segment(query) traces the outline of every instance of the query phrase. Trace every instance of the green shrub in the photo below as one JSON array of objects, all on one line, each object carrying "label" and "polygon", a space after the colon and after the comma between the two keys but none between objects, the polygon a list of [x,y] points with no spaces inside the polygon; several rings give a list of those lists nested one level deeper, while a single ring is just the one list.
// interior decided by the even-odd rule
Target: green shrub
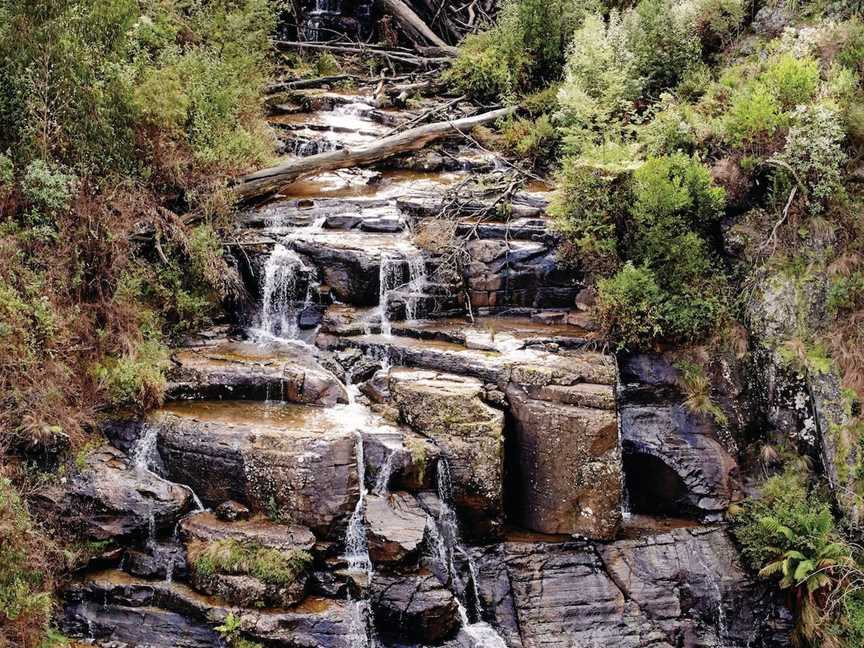
[{"label": "green shrub", "polygon": [[29,164],[25,171],[21,186],[23,196],[30,203],[29,220],[32,225],[53,225],[57,213],[68,208],[74,193],[78,179],[74,174],[66,173],[62,168],[42,160],[35,160]]},{"label": "green shrub", "polygon": [[229,538],[208,543],[194,558],[193,564],[196,571],[205,576],[219,573],[241,575],[250,575],[266,583],[278,586],[289,586],[311,565],[312,557],[308,552],[299,550],[283,551]]},{"label": "green shrub", "polygon": [[114,358],[106,358],[94,368],[95,375],[108,395],[110,403],[115,407],[133,407],[144,410],[158,406],[162,403],[166,382],[164,374],[168,364],[168,350],[157,341],[150,340],[138,345],[132,354]]},{"label": "green shrub", "polygon": [[654,157],[674,154],[680,152],[690,154],[695,151],[698,137],[697,132],[700,119],[689,105],[676,102],[670,95],[663,95],[658,106],[658,111],[652,120],[639,129],[638,137],[648,155]]},{"label": "green shrub", "polygon": [[647,346],[664,334],[662,313],[664,296],[651,270],[647,268],[634,266],[631,262],[627,262],[615,275],[598,283],[597,316],[602,329],[609,339],[615,340],[620,348],[626,347],[635,348]]},{"label": "green shrub", "polygon": [[51,584],[50,565],[46,558],[51,543],[39,534],[22,500],[9,480],[0,476],[0,644],[12,646],[35,646],[44,639],[49,632],[53,600],[50,591]]},{"label": "green shrub", "polygon": [[607,24],[601,15],[593,14],[586,17],[584,23],[576,32],[567,53],[565,77],[558,94],[560,108],[559,117],[567,127],[578,129],[590,129],[598,126],[604,132],[611,120],[630,110],[641,89],[641,82],[635,71],[635,58],[628,48],[627,37],[619,14],[613,10]]},{"label": "green shrub", "polygon": [[842,147],[844,134],[839,116],[832,108],[823,104],[800,106],[795,110],[785,146],[781,152],[772,159],[781,165],[777,173],[792,172],[793,178],[788,179],[798,183],[806,193],[807,203],[812,214],[823,213],[827,200],[843,195],[842,168],[846,161],[846,155]]},{"label": "green shrub", "polygon": [[745,16],[745,3],[741,0],[691,0],[683,3],[679,9],[687,22],[693,25],[705,51],[717,50],[729,42],[739,32]]},{"label": "green shrub", "polygon": [[513,100],[517,95],[539,89],[561,78],[566,50],[575,30],[586,14],[599,8],[597,0],[506,0],[500,10],[496,25],[486,32],[466,38],[452,67],[445,75],[445,79],[461,91],[477,99],[488,102],[503,99]]},{"label": "green shrub", "polygon": [[797,57],[790,53],[785,53],[771,63],[760,76],[760,80],[778,101],[782,110],[789,110],[800,104],[806,103],[812,99],[818,88],[820,80],[819,66],[817,61],[809,57]]},{"label": "green shrub", "polygon": [[671,0],[640,0],[634,11],[627,14],[625,22],[629,48],[633,53],[635,73],[643,82],[643,93],[650,97],[656,97],[663,90],[677,84],[688,70],[701,61],[701,47],[693,25],[683,20],[676,10],[676,3]]},{"label": "green shrub", "polygon": [[756,83],[742,89],[734,94],[731,105],[723,119],[723,128],[726,141],[733,146],[739,148],[754,148],[761,144],[767,144],[777,131],[785,126],[788,120],[783,113],[781,105],[775,94],[762,84]]},{"label": "green shrub", "polygon": [[558,250],[563,259],[572,265],[580,265],[592,274],[609,275],[619,267],[617,226],[623,221],[627,200],[626,191],[628,180],[627,174],[611,172],[582,162],[579,158],[565,157],[562,169],[556,177],[557,188],[549,210],[554,219],[556,228],[568,243]]},{"label": "green shrub", "polygon": [[535,120],[531,120],[518,117],[510,120],[504,128],[502,134],[502,138],[505,149],[522,157],[530,159],[534,164],[548,164],[555,160],[559,142],[559,134],[548,115],[542,115]]}]

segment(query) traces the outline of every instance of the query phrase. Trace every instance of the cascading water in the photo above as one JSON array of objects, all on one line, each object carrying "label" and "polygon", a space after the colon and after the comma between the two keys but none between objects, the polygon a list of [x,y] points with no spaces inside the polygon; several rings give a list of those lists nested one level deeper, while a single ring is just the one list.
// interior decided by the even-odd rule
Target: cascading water
[{"label": "cascading water", "polygon": [[342,0],[315,0],[311,8],[307,11],[303,28],[305,38],[310,41],[316,41],[327,39],[328,35],[328,26],[334,23],[341,17],[342,9]]},{"label": "cascading water", "polygon": [[[392,333],[392,326],[389,319],[388,306],[392,294],[399,292],[406,294],[405,302],[406,320],[413,320],[417,318],[418,308],[421,298],[420,293],[427,282],[426,265],[422,252],[416,249],[404,250],[400,255],[382,252],[380,261],[379,280],[379,308],[382,334],[389,337]],[[407,266],[407,282],[403,282],[403,266]]]},{"label": "cascading water", "polygon": [[365,513],[365,507],[367,491],[365,485],[365,462],[362,433],[357,432],[355,441],[356,457],[360,494],[348,524],[345,542],[345,558],[348,563],[348,570],[353,573],[363,573],[368,575],[371,570],[371,565],[366,538]]},{"label": "cascading water", "polygon": [[[439,502],[439,512],[430,536],[437,558],[445,569],[449,587],[455,591],[460,617],[462,621],[462,631],[467,637],[471,645],[477,648],[508,648],[503,639],[488,623],[481,621],[471,622],[468,607],[469,602],[474,608],[475,615],[479,618],[482,608],[477,583],[477,572],[472,558],[460,541],[458,520],[451,504],[452,496],[452,480],[448,462],[443,457],[437,464],[437,482]],[[462,556],[467,566],[469,577],[464,587],[460,587],[461,577],[455,563],[456,554]]]},{"label": "cascading water", "polygon": [[390,451],[381,467],[380,471],[376,478],[376,482],[372,492],[378,496],[384,496],[388,494],[389,490],[389,485],[394,465],[395,459],[397,456],[397,451]]},{"label": "cascading water", "polygon": [[276,245],[265,266],[264,291],[259,323],[259,329],[265,336],[272,337],[295,338],[298,332],[296,303],[299,273],[307,269],[297,254],[283,245]]}]

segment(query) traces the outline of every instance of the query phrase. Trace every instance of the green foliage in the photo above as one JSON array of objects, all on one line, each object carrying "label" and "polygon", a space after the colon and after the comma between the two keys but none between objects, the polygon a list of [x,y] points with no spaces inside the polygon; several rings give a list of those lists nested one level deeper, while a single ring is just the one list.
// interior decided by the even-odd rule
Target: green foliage
[{"label": "green foliage", "polygon": [[682,19],[676,10],[676,3],[671,0],[640,0],[634,11],[628,14],[625,20],[629,49],[633,52],[635,73],[642,81],[644,94],[650,97],[657,96],[664,89],[674,86],[680,81],[687,70],[701,61],[701,48],[693,25]]},{"label": "green foliage", "polygon": [[731,105],[723,118],[723,128],[726,141],[734,147],[751,149],[768,142],[778,130],[786,125],[787,119],[777,98],[767,87],[758,83],[741,89],[733,96]]},{"label": "green foliage", "polygon": [[311,565],[312,557],[308,552],[299,550],[283,551],[233,539],[224,539],[211,542],[198,553],[193,562],[195,570],[205,576],[221,573],[232,574],[250,575],[266,583],[279,586],[289,586]]},{"label": "green foliage", "polygon": [[693,26],[698,35],[704,50],[712,51],[728,44],[739,31],[744,20],[745,14],[745,3],[741,0],[693,0],[681,4],[680,11]]},{"label": "green foliage", "polygon": [[550,213],[555,220],[556,229],[565,237],[567,244],[559,250],[559,255],[574,265],[578,263],[594,274],[609,275],[619,267],[617,226],[624,218],[626,201],[622,193],[627,184],[627,176],[582,163],[578,158],[567,157],[557,178],[557,189],[550,206]]},{"label": "green foliage", "polygon": [[635,57],[628,48],[627,37],[620,15],[613,10],[607,23],[600,14],[593,14],[586,17],[583,25],[576,32],[569,48],[565,68],[565,79],[559,92],[558,99],[561,107],[559,116],[568,127],[578,129],[607,128],[613,118],[627,112],[641,91],[641,82],[635,71]]},{"label": "green foliage", "polygon": [[792,123],[784,148],[774,159],[781,165],[778,173],[791,172],[793,181],[805,191],[808,206],[811,214],[819,214],[824,211],[826,202],[843,194],[842,175],[842,168],[846,161],[846,155],[842,147],[844,135],[840,120],[836,112],[824,104],[800,106],[795,110]]},{"label": "green foliage", "polygon": [[674,154],[680,152],[690,154],[694,152],[697,146],[699,123],[700,119],[689,105],[676,102],[671,95],[663,95],[658,105],[658,111],[654,118],[639,130],[638,136],[647,154],[654,157]]},{"label": "green foliage", "polygon": [[502,131],[503,145],[506,150],[531,161],[536,165],[550,163],[555,159],[559,140],[559,135],[549,116],[544,114],[534,120],[517,117],[509,121]]},{"label": "green foliage", "polygon": [[790,53],[784,53],[772,62],[760,76],[760,80],[775,97],[784,111],[789,110],[812,99],[819,85],[820,77],[818,62],[810,57],[797,57]]},{"label": "green foliage", "polygon": [[479,100],[488,101],[513,98],[520,94],[541,88],[546,84],[561,79],[565,52],[575,30],[586,14],[599,8],[599,3],[594,0],[506,0],[500,10],[496,24],[490,31],[467,37],[460,50],[460,54],[445,78],[459,90]]},{"label": "green foliage", "polygon": [[663,303],[663,293],[652,271],[644,267],[637,267],[628,261],[615,275],[598,283],[597,317],[599,322],[609,337],[617,342],[619,346],[635,348],[647,346],[664,333]]},{"label": "green foliage", "polygon": [[[735,517],[733,529],[748,562],[763,577],[777,581],[779,587],[793,592],[798,621],[796,631],[798,638],[812,645],[822,645],[826,641],[855,636],[860,627],[860,596],[850,586],[861,574],[854,548],[846,541],[836,524],[829,504],[817,491],[810,491],[807,472],[794,467],[787,467],[783,473],[769,479],[763,484],[761,498],[747,501],[742,514]],[[825,608],[826,601],[835,600],[841,604]]]},{"label": "green foliage", "polygon": [[46,543],[38,534],[24,503],[8,479],[0,476],[0,644],[22,646],[41,641],[49,630],[52,608],[52,599],[48,566],[44,561]]},{"label": "green foliage", "polygon": [[43,160],[35,160],[28,165],[21,183],[21,190],[24,197],[30,204],[28,215],[29,223],[35,227],[54,225],[54,218],[59,212],[68,208],[75,191],[78,180],[74,174],[66,173],[59,167]]},{"label": "green foliage", "polygon": [[161,405],[166,383],[164,373],[168,365],[168,351],[159,341],[151,340],[136,346],[132,355],[127,355],[116,358],[107,357],[93,369],[95,374],[106,393],[112,406],[117,407],[133,407],[145,410]]}]

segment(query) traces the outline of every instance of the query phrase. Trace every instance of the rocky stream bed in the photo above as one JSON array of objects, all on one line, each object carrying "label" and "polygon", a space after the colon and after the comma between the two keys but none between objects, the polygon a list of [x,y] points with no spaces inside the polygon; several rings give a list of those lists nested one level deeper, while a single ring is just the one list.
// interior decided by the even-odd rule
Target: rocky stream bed
[{"label": "rocky stream bed", "polygon": [[[727,507],[745,494],[734,442],[725,431],[686,410],[673,367],[662,355],[613,356],[596,334],[582,285],[558,265],[547,216],[548,188],[532,181],[504,194],[507,209],[489,209],[502,195],[482,190],[508,177],[492,156],[452,143],[400,158],[380,168],[346,170],[300,180],[242,216],[232,252],[253,300],[231,325],[203,332],[174,351],[166,406],[143,420],[116,417],[103,426],[111,445],[89,455],[86,469],[68,484],[40,495],[39,503],[94,540],[112,540],[117,547],[97,558],[66,587],[59,625],[65,633],[103,647],[205,648],[228,645],[215,628],[231,614],[243,636],[267,646],[346,648],[431,645],[522,648],[763,647],[788,645],[789,614],[744,568],[722,518]],[[367,142],[412,117],[378,109],[369,96],[310,91],[279,105],[276,119],[286,155],[301,156]],[[228,538],[258,547],[309,552],[312,563],[289,585],[274,585],[249,574],[202,574],[191,557],[211,542]],[[445,271],[453,256],[417,246],[423,223],[438,216],[457,197],[453,230],[461,239],[458,282]]]}]

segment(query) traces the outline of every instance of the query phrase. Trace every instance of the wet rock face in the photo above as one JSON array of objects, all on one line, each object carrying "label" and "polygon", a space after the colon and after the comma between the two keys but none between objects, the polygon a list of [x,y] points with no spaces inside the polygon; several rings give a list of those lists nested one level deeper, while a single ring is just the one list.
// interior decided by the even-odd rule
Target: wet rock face
[{"label": "wet rock face", "polygon": [[503,520],[503,442],[504,414],[483,402],[484,385],[475,379],[423,371],[393,370],[390,375],[390,390],[403,422],[415,430],[433,439],[447,459],[452,477],[453,503],[462,521],[467,537],[487,540],[499,534]]},{"label": "wet rock face", "polygon": [[400,642],[419,642],[426,645],[435,645],[455,634],[460,625],[456,598],[433,575],[377,576],[372,583],[371,601],[376,623],[384,637]]},{"label": "wet rock face", "polygon": [[668,514],[715,515],[727,508],[730,503],[742,497],[737,462],[724,443],[724,438],[716,423],[710,416],[692,413],[683,403],[685,399],[678,386],[678,371],[669,361],[659,355],[637,354],[620,358],[621,380],[619,399],[622,448],[628,487],[634,498],[631,502],[639,512]]},{"label": "wet rock face", "polygon": [[622,540],[608,544],[511,542],[475,550],[481,600],[509,645],[524,648],[563,648],[573,646],[617,646],[635,648],[646,646],[723,646],[733,648],[788,645],[788,624],[770,625],[765,619],[783,619],[776,601],[765,595],[739,566],[735,546],[721,528],[683,529],[638,540]]},{"label": "wet rock face", "polygon": [[68,634],[93,638],[103,645],[107,642],[152,648],[228,648],[214,627],[224,622],[229,612],[236,617],[243,637],[270,645],[303,648],[326,646],[336,648],[353,648],[351,641],[351,615],[346,603],[321,599],[310,599],[298,606],[286,610],[244,609],[231,606],[218,598],[201,595],[183,584],[135,579],[117,571],[107,571],[91,575],[87,582],[74,582],[65,590],[60,629]]},{"label": "wet rock face", "polygon": [[109,446],[103,446],[88,455],[84,468],[64,484],[58,484],[42,490],[34,498],[33,506],[42,516],[68,531],[78,532],[90,540],[121,540],[148,537],[152,525],[156,531],[170,527],[191,505],[191,495],[188,489],[165,480],[146,470],[136,469],[123,452]]},{"label": "wet rock face", "polygon": [[242,502],[257,512],[275,512],[311,529],[319,536],[338,538],[359,494],[354,437],[348,432],[317,432],[313,430],[241,422],[209,421],[163,412],[154,415],[149,424],[158,428],[159,450],[167,475],[172,479],[190,486],[206,504],[215,505],[231,499]]},{"label": "wet rock face", "polygon": [[417,560],[427,524],[427,516],[414,497],[407,493],[395,492],[385,497],[372,495],[367,498],[366,505],[367,539],[371,561],[376,565],[386,564],[390,565],[403,564]]},{"label": "wet rock face", "polygon": [[561,403],[530,399],[520,387],[510,386],[506,392],[514,421],[513,432],[519,455],[511,478],[518,481],[519,487],[514,489],[516,519],[523,526],[544,533],[578,533],[594,538],[613,538],[620,521],[620,493],[621,473],[617,418],[614,410],[595,409]]},{"label": "wet rock face", "polygon": [[174,354],[174,365],[168,376],[167,398],[182,400],[194,399],[207,400],[239,399],[264,400],[272,399],[304,404],[331,406],[337,403],[346,403],[348,399],[344,386],[328,371],[307,354],[284,349],[275,350],[248,343],[233,342],[181,351]]}]

